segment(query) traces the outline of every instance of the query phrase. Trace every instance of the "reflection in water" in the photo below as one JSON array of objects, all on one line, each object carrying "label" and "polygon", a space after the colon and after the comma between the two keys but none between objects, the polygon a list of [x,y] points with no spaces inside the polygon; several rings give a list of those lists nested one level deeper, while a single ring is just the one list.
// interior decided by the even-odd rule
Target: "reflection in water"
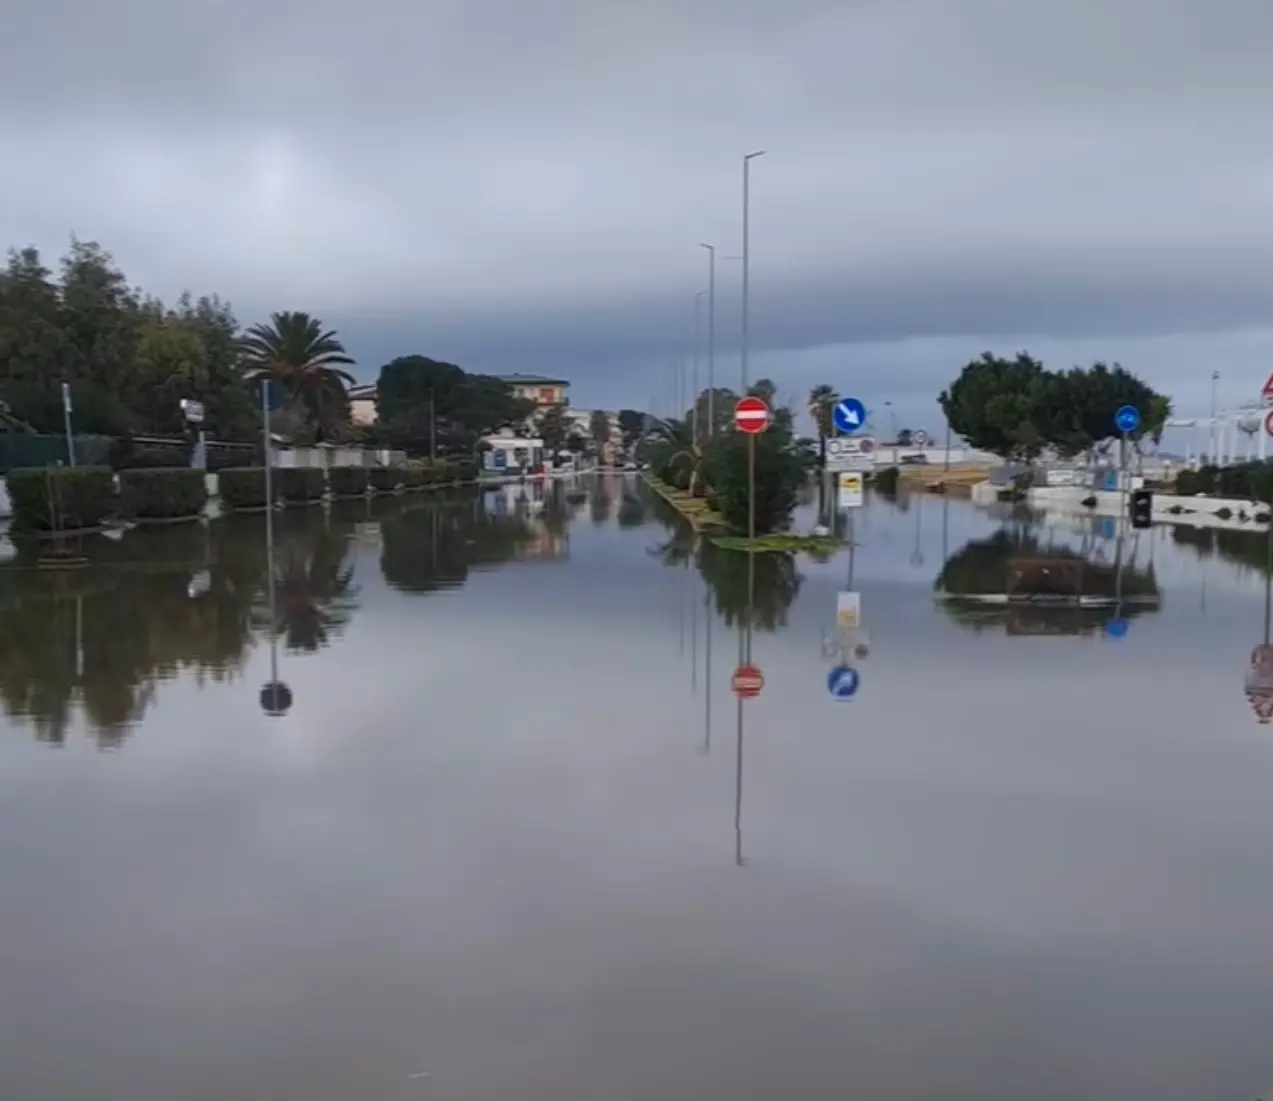
[{"label": "reflection in water", "polygon": [[[482,496],[472,493],[342,502],[329,509],[286,510],[274,517],[274,569],[268,570],[268,515],[231,515],[211,522],[128,531],[121,538],[87,537],[81,543],[88,565],[75,569],[40,569],[38,544],[23,541],[14,560],[0,566],[0,702],[8,716],[29,722],[39,739],[60,745],[78,709],[102,748],[120,746],[129,728],[142,719],[161,682],[188,672],[197,683],[235,680],[258,637],[269,642],[276,666],[278,644],[294,655],[313,654],[336,642],[358,609],[355,551],[360,542],[377,538],[381,544],[381,568],[386,584],[402,592],[428,592],[463,585],[470,570],[521,558],[558,558],[565,553],[567,525],[575,510],[560,490],[546,494],[539,509],[523,500],[501,515],[488,510]],[[260,699],[268,714],[285,713],[288,704],[273,671]]]},{"label": "reflection in water", "polygon": [[[262,588],[265,563],[259,538],[245,543],[238,523],[221,522],[126,533],[121,539],[86,538],[83,545],[89,566],[72,571],[42,570],[38,565],[39,546],[23,542],[14,561],[0,568],[0,699],[8,716],[29,718],[39,738],[61,744],[75,707],[80,707],[103,748],[118,745],[127,727],[143,715],[159,682],[190,671],[200,680],[230,680],[241,667],[252,636],[252,606]],[[203,574],[198,587],[190,586],[195,574]]]},{"label": "reflection in water", "polygon": [[1117,627],[1132,617],[1159,610],[1161,599],[1152,560],[1141,567],[1137,562],[1139,543],[1135,537],[1129,542],[1121,533],[1114,539],[1113,562],[1107,560],[1106,546],[1088,537],[1079,551],[1050,541],[1045,545],[1034,531],[1034,522],[1020,517],[986,538],[971,540],[948,558],[933,584],[948,615],[958,624],[977,630],[1001,626],[1010,634],[1034,635],[1043,634],[1078,635]]},{"label": "reflection in water", "polygon": [[274,522],[277,530],[273,559],[273,591],[265,603],[258,601],[256,622],[271,639],[282,639],[288,651],[314,654],[342,632],[356,607],[357,588],[353,585],[354,566],[350,558],[353,524],[343,519],[334,520],[329,512],[317,513],[311,510],[300,514],[302,522],[292,524],[294,517],[283,514]]}]

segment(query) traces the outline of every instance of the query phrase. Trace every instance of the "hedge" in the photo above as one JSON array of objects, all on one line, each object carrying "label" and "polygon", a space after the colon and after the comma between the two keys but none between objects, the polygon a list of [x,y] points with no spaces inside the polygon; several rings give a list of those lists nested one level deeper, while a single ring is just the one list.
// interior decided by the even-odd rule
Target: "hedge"
[{"label": "hedge", "polygon": [[393,492],[403,481],[403,468],[394,466],[378,466],[370,468],[368,472],[370,484],[373,490],[380,492]]},{"label": "hedge", "polygon": [[173,468],[140,468],[124,470],[119,475],[121,499],[121,510],[125,516],[137,519],[174,519],[200,516],[207,502],[206,482],[203,471],[183,467]]},{"label": "hedge", "polygon": [[273,471],[276,495],[291,504],[304,504],[322,500],[326,487],[326,481],[323,470],[315,468],[277,468]]},{"label": "hedge", "polygon": [[1182,471],[1176,476],[1175,493],[1182,496],[1193,496],[1198,494],[1258,501],[1273,501],[1273,462],[1254,461],[1225,467],[1205,466],[1195,471]]},{"label": "hedge", "polygon": [[358,466],[341,466],[328,469],[328,485],[333,497],[352,497],[365,495],[368,488],[368,477],[366,468]]},{"label": "hedge", "polygon": [[876,470],[871,473],[869,483],[874,490],[886,495],[896,494],[900,472],[900,468],[892,466],[881,470]]},{"label": "hedge", "polygon": [[223,468],[218,474],[219,490],[222,502],[231,509],[264,508],[266,503],[264,467]]},{"label": "hedge", "polygon": [[57,466],[14,469],[7,474],[6,483],[12,508],[14,530],[65,531],[95,528],[116,510],[117,499],[113,472],[106,466],[82,466],[73,468]]},{"label": "hedge", "polygon": [[424,488],[433,481],[435,471],[432,466],[409,463],[402,468],[402,485],[409,490],[419,490]]}]

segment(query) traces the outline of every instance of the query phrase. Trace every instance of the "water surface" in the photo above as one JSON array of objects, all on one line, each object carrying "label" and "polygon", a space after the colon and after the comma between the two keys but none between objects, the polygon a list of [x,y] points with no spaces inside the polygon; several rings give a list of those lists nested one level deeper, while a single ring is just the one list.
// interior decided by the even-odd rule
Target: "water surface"
[{"label": "water surface", "polygon": [[[1242,688],[1252,646],[1266,638],[1265,542],[1159,528],[1118,544],[1097,526],[990,514],[962,502],[873,500],[855,519],[853,556],[748,558],[697,542],[630,480],[611,478],[527,493],[400,498],[281,514],[271,588],[261,517],[90,540],[81,571],[41,571],[26,551],[0,569],[0,976],[0,1096],[68,1101],[269,1098],[273,1101],[722,1098],[1249,1099],[1273,1085],[1273,844],[1273,726],[1258,724]],[[1070,550],[1158,601],[1126,610],[1127,637],[1109,637],[1110,610],[1078,616],[969,607],[935,598],[934,583],[984,588],[1025,540],[1038,553]],[[861,690],[846,704],[828,695],[837,592],[850,584],[863,595]],[[764,692],[740,708],[728,687],[741,653],[764,670]],[[283,717],[262,713],[260,688],[275,675],[292,689]]]}]

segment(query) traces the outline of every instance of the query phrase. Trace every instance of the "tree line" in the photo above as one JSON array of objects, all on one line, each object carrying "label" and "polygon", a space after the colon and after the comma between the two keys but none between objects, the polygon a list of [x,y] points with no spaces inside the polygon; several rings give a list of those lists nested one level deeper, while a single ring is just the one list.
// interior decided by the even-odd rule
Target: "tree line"
[{"label": "tree line", "polygon": [[[1158,443],[1171,412],[1171,401],[1119,364],[1096,363],[1054,372],[1024,351],[1009,359],[987,352],[966,364],[937,400],[952,432],[973,447],[1011,460],[1032,461],[1048,449],[1064,458],[1102,453],[1118,436],[1114,418],[1121,405],[1132,405],[1140,411],[1141,424],[1131,437],[1137,445],[1148,438]],[[828,384],[820,384],[809,390],[807,410],[817,429],[821,458],[825,460],[826,440],[834,435],[833,411],[841,396]],[[912,446],[913,431],[900,428],[894,441],[901,447]]]},{"label": "tree line", "polygon": [[[275,386],[273,428],[299,445],[360,441],[364,433],[352,423],[349,389],[356,381],[348,369],[355,365],[336,332],[306,312],[282,311],[243,329],[228,302],[216,296],[183,295],[170,305],[131,285],[108,251],[96,243],[73,240],[54,273],[34,248],[11,250],[0,276],[0,432],[63,432],[63,383],[71,390],[75,432],[115,437],[182,436],[187,430],[180,407],[182,398],[203,402],[209,434],[219,440],[252,442],[260,437],[261,379]],[[525,419],[531,406],[514,398],[500,380],[419,356],[404,356],[380,369],[380,424],[365,441],[401,446],[414,453],[427,453],[435,437],[441,450],[470,450],[480,435]]]}]

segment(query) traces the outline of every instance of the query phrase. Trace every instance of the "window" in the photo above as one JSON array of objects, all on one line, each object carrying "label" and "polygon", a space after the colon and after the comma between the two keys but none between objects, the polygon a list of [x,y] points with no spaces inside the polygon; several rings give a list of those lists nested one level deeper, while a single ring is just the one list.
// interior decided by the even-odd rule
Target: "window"
[{"label": "window", "polygon": [[556,388],[552,387],[541,387],[539,391],[539,395],[538,399],[541,404],[557,404]]}]

